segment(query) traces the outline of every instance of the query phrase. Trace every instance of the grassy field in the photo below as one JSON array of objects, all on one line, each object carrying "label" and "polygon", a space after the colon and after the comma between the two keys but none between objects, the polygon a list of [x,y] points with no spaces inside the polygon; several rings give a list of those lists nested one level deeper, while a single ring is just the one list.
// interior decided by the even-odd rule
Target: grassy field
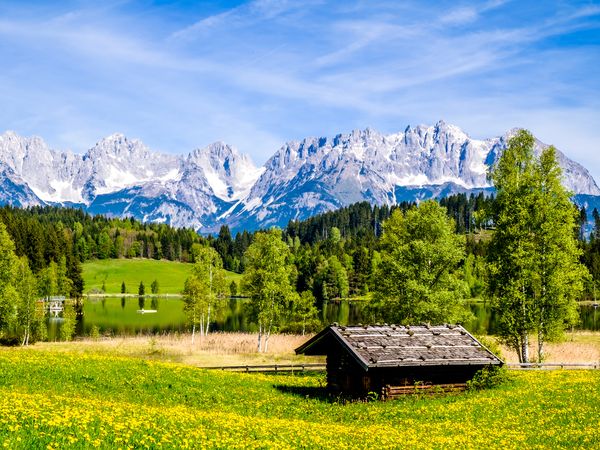
[{"label": "grassy field", "polygon": [[18,449],[45,448],[388,448],[599,448],[598,415],[600,406],[600,371],[546,371],[510,373],[513,380],[499,388],[435,398],[409,398],[388,402],[347,402],[324,396],[325,375],[272,375],[213,372],[181,365],[105,354],[59,352],[36,348],[0,348],[0,442],[5,448]]},{"label": "grassy field", "polygon": [[[185,279],[190,275],[191,264],[163,260],[141,259],[112,259],[108,260],[97,260],[83,263],[83,276],[85,283],[85,293],[94,290],[100,290],[104,284],[106,288],[106,293],[118,295],[121,291],[121,282],[125,282],[128,293],[137,294],[140,281],[144,282],[146,293],[150,294],[150,286],[154,279],[158,280],[161,294],[179,294],[183,289]],[[239,284],[242,276],[228,271],[227,276],[229,284],[233,279]]]}]

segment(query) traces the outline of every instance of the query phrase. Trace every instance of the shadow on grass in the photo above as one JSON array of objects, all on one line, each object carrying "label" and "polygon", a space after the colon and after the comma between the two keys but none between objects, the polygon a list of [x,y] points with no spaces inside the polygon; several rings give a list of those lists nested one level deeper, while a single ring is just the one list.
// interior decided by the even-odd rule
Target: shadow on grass
[{"label": "shadow on grass", "polygon": [[324,387],[306,387],[300,386],[278,385],[274,385],[275,389],[285,394],[289,394],[306,399],[312,399],[327,403],[336,403],[345,404],[349,402],[354,402],[360,399],[338,394],[331,393]]}]

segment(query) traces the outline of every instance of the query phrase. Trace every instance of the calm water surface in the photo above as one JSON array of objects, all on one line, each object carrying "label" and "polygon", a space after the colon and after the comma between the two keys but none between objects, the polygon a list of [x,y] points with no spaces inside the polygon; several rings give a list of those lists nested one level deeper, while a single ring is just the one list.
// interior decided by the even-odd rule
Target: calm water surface
[{"label": "calm water surface", "polygon": [[[97,326],[101,333],[115,335],[134,335],[142,333],[184,332],[189,330],[183,308],[183,301],[177,298],[149,297],[142,299],[135,297],[108,297],[100,299],[85,299],[83,313],[78,319],[77,336],[89,335],[93,326]],[[224,308],[215,315],[211,321],[211,330],[222,331],[256,331],[256,325],[249,320],[246,308],[248,299],[229,299]],[[343,325],[357,324],[363,321],[361,312],[364,304],[360,302],[339,301],[327,303],[323,309],[321,319],[324,325],[337,322]],[[496,317],[490,306],[484,303],[470,303],[470,308],[475,318],[463,325],[471,332],[478,334],[494,334],[496,330]],[[600,308],[595,308],[591,305],[581,305],[580,310],[581,324],[575,329],[600,331]],[[61,319],[49,319],[49,335],[51,339],[58,335]],[[141,314],[140,311],[155,310],[155,312]]]}]

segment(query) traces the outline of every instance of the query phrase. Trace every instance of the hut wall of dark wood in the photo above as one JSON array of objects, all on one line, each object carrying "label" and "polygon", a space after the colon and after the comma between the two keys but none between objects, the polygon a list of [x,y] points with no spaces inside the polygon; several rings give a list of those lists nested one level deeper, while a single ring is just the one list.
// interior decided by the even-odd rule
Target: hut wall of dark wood
[{"label": "hut wall of dark wood", "polygon": [[327,355],[326,361],[327,375],[327,389],[335,393],[343,392],[361,394],[370,391],[370,384],[371,378],[367,376],[365,371],[349,353],[343,350],[341,346],[331,346]]},{"label": "hut wall of dark wood", "polygon": [[435,385],[442,384],[456,384],[465,383],[473,378],[476,372],[486,366],[482,365],[456,365],[434,366],[429,365],[427,366],[395,367],[377,368],[370,369],[367,373],[371,379],[370,383],[371,389],[369,391],[380,392],[383,387],[387,385],[396,386],[411,386],[418,383]]},{"label": "hut wall of dark wood", "polygon": [[412,386],[418,383],[429,384],[446,384],[465,383],[473,378],[476,372],[486,365],[451,365],[437,366],[433,365],[423,366],[385,367],[371,368],[366,372],[351,355],[343,349],[341,345],[335,345],[328,348],[327,359],[327,388],[332,392],[337,393],[342,392],[361,396],[366,395],[370,392],[380,392],[385,385],[398,386]]}]

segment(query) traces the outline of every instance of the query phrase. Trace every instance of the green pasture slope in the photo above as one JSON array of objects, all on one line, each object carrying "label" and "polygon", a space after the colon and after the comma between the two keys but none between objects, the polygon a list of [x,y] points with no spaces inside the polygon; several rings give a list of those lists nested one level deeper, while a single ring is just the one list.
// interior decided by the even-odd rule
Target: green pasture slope
[{"label": "green pasture slope", "polygon": [[[121,282],[125,282],[128,293],[137,294],[140,281],[144,282],[146,293],[150,294],[151,283],[156,279],[159,284],[160,294],[179,294],[183,289],[185,279],[189,276],[192,265],[188,263],[183,263],[164,260],[142,259],[108,259],[87,262],[83,264],[83,276],[85,283],[85,292],[87,293],[93,290],[100,290],[104,282],[107,294],[121,294]],[[239,284],[241,275],[228,271],[227,275],[229,282],[234,279]]]},{"label": "green pasture slope", "polygon": [[339,399],[323,397],[324,374],[308,375],[274,375],[227,373],[147,360],[66,351],[38,350],[34,348],[0,348],[0,444],[9,449],[51,448],[221,448],[225,449],[246,448],[474,448],[516,448],[600,448],[599,416],[600,408],[600,371],[536,371],[511,373],[512,381],[498,388],[432,398],[409,398],[386,402],[344,402]]}]

